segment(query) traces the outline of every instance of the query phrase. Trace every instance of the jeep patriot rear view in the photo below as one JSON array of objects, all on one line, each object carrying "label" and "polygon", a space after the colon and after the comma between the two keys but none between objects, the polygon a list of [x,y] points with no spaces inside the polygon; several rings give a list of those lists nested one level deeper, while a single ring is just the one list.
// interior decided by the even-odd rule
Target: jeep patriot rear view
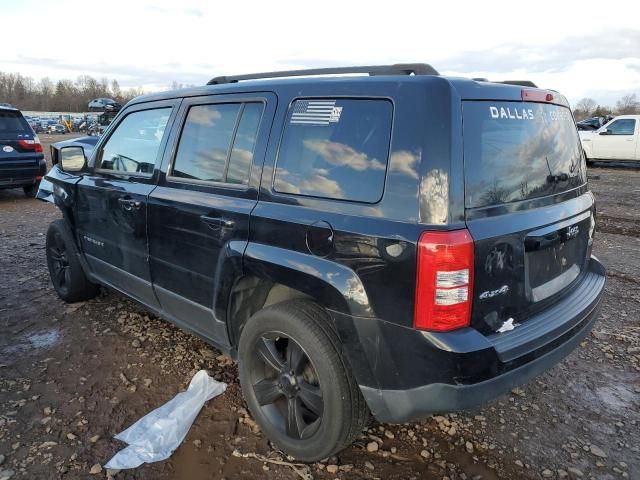
[{"label": "jeep patriot rear view", "polygon": [[407,422],[434,413],[475,407],[535,377],[570,353],[592,328],[605,283],[604,267],[591,254],[595,223],[594,197],[587,187],[585,161],[573,117],[563,96],[526,82],[493,82],[441,77],[431,66],[415,64],[270,73],[214,78],[207,86],[142,96],[127,104],[97,143],[71,142],[53,148],[54,166],[42,183],[37,197],[54,202],[64,215],[48,229],[46,254],[54,288],[65,302],[93,298],[101,285],[120,291],[162,317],[198,335],[239,361],[240,381],[248,407],[264,433],[283,451],[301,461],[317,461],[345,448],[363,429],[371,415],[381,422]]}]

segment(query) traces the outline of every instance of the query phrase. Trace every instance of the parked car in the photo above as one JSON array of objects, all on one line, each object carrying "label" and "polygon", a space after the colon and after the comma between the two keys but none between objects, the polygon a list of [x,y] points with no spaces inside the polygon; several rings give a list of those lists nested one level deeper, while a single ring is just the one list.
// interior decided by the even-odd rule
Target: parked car
[{"label": "parked car", "polygon": [[[403,423],[436,413],[477,406],[539,375],[577,347],[595,323],[605,281],[604,267],[591,254],[595,225],[594,197],[588,189],[584,156],[567,100],[556,92],[526,86],[442,77],[429,65],[390,66],[324,69],[215,78],[207,86],[144,96],[129,102],[92,149],[76,140],[54,149],[54,164],[37,196],[55,203],[65,214],[47,230],[47,260],[54,288],[67,303],[90,299],[102,284],[132,297],[158,315],[201,336],[239,361],[240,383],[250,411],[264,433],[283,451],[301,461],[316,461],[336,453],[360,434],[371,414],[381,422]],[[365,72],[371,76],[326,77],[330,74]]]},{"label": "parked car", "polygon": [[39,183],[46,170],[46,164],[42,151],[42,147],[38,137],[26,121],[20,111],[14,108],[0,106],[0,189],[15,188],[23,188],[25,195],[35,197],[38,190]]},{"label": "parked car", "polygon": [[66,133],[66,129],[64,125],[57,123],[56,124],[50,125],[49,126],[49,133],[54,134],[62,134]]},{"label": "parked car", "polygon": [[612,121],[594,131],[586,132],[580,132],[580,138],[588,161],[599,160],[640,160],[640,115],[623,115],[614,118]]},{"label": "parked car", "polygon": [[114,100],[106,98],[98,98],[89,102],[88,105],[89,110],[118,110],[121,108],[121,104],[120,104]]}]

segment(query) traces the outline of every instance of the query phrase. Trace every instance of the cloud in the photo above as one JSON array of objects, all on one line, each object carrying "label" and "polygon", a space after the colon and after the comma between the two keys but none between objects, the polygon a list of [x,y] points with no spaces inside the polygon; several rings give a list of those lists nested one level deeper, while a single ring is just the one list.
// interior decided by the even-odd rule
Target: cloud
[{"label": "cloud", "polygon": [[413,153],[406,150],[401,150],[392,153],[390,157],[390,171],[405,174],[414,179],[418,179],[417,164],[420,157],[419,153]]},{"label": "cloud", "polygon": [[305,147],[321,156],[327,163],[336,166],[345,166],[357,171],[374,170],[385,170],[385,165],[375,158],[371,159],[364,153],[357,151],[350,146],[337,142],[333,142],[328,140],[306,139],[303,142]]},{"label": "cloud", "polygon": [[515,43],[489,50],[466,50],[443,60],[439,67],[443,70],[475,72],[480,71],[497,73],[510,73],[520,69],[531,73],[542,72],[564,72],[571,63],[583,60],[603,59],[608,60],[640,59],[640,31],[628,29],[609,30],[604,34],[600,32],[594,32],[578,36],[570,36],[549,44],[531,44]]},{"label": "cloud", "polygon": [[221,114],[218,109],[214,106],[195,106],[190,109],[188,117],[188,122],[197,124],[199,127],[208,126],[213,126],[221,118]]},{"label": "cloud", "polygon": [[186,8],[188,9],[184,9],[183,12],[184,14],[198,17],[202,17],[204,16],[204,12],[202,10],[194,8]]}]

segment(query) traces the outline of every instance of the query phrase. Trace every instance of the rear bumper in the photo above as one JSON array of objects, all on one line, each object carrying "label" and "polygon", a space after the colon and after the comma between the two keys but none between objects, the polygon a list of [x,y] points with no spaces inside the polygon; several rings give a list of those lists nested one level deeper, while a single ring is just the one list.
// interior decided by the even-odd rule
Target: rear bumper
[{"label": "rear bumper", "polygon": [[[556,364],[574,350],[591,329],[597,318],[605,281],[604,267],[592,256],[587,271],[581,281],[563,300],[509,332],[488,338],[471,328],[443,334],[436,334],[405,329],[395,332],[384,327],[383,337],[376,338],[378,354],[372,355],[376,363],[371,363],[372,351],[367,346],[373,340],[360,337],[362,348],[350,348],[353,333],[371,333],[371,329],[356,325],[352,330],[337,318],[336,325],[342,338],[347,341],[346,352],[363,395],[371,411],[379,422],[402,423],[436,413],[476,407],[528,381]],[[408,357],[408,360],[386,360],[394,355]]]},{"label": "rear bumper", "polygon": [[6,165],[0,164],[0,188],[11,188],[23,186],[33,185],[38,182],[38,177],[43,177],[46,173],[46,161],[42,158],[36,161],[32,160],[28,161],[13,162],[5,161]]}]

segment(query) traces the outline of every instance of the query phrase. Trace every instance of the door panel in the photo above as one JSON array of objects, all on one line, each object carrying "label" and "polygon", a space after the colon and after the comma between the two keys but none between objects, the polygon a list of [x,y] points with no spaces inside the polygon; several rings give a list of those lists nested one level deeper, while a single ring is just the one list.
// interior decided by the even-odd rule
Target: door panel
[{"label": "door panel", "polygon": [[[635,158],[638,133],[638,122],[634,119],[623,118],[613,121],[600,129],[592,138],[594,158],[631,160]],[[610,132],[610,134],[602,134],[605,132]]]},{"label": "door panel", "polygon": [[242,273],[242,255],[248,239],[250,213],[256,204],[259,177],[276,100],[274,95],[260,93],[255,96],[219,95],[185,100],[179,112],[179,120],[171,133],[170,142],[172,149],[166,153],[159,185],[149,196],[149,220],[148,224],[151,272],[154,289],[163,310],[180,323],[217,343],[227,343],[225,320],[227,297],[219,292],[230,289],[230,283]]},{"label": "door panel", "polygon": [[159,164],[166,141],[165,129],[172,119],[172,111],[179,101],[169,101],[150,104],[136,105],[123,112],[107,137],[99,143],[91,160],[92,171],[81,179],[77,188],[76,212],[77,232],[79,244],[94,275],[103,282],[130,295],[148,305],[157,308],[159,304],[153,292],[148,259],[147,234],[147,197],[154,187],[159,175],[154,170]]}]

